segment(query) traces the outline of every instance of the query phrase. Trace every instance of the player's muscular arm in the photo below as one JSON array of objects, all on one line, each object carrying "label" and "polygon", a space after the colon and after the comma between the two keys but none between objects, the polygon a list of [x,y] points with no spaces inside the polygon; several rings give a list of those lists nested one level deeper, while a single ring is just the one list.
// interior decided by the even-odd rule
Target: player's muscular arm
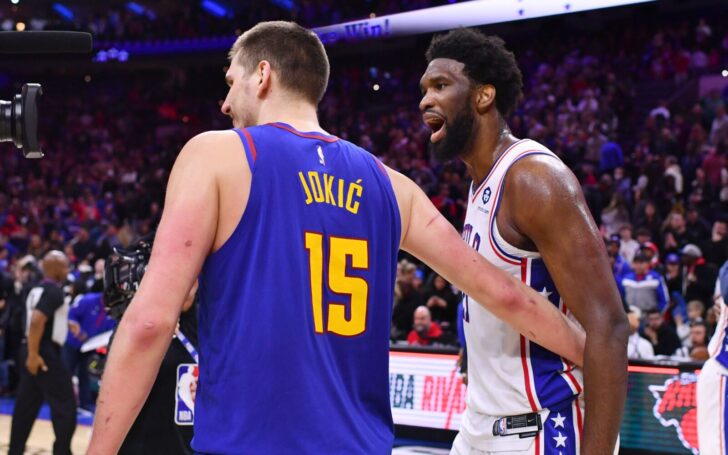
[{"label": "player's muscular arm", "polygon": [[479,253],[467,246],[450,223],[440,214],[427,197],[412,181],[398,173],[390,171],[402,219],[402,238],[401,247],[425,262],[446,279],[474,298],[495,315],[511,325],[528,338],[581,365],[583,360],[584,334],[577,326],[567,319],[542,296],[485,260]]},{"label": "player's muscular arm", "polygon": [[554,158],[540,156],[525,159],[515,164],[508,173],[505,191],[504,208],[499,215],[499,228],[508,241],[507,231],[520,233],[533,243],[542,256],[564,302],[586,330],[586,345],[584,366],[586,413],[582,452],[591,455],[612,454],[618,433],[626,396],[627,374],[626,348],[628,333],[626,318],[607,257],[604,245],[588,209],[578,182],[569,169]]},{"label": "player's muscular arm", "polygon": [[242,147],[234,132],[212,132],[195,137],[186,144],[176,160],[168,183],[164,211],[157,231],[149,264],[139,290],[126,312],[119,326],[104,374],[89,452],[93,454],[115,454],[147,397],[158,371],[162,359],[169,346],[183,303],[199,273],[204,260],[211,250],[216,236],[220,198],[219,179],[229,157],[236,154],[238,160],[242,159]]}]

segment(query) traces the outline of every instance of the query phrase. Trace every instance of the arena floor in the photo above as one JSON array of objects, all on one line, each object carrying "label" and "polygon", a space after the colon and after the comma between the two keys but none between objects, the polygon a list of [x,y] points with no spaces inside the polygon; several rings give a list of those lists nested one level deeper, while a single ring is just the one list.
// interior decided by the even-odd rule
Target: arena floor
[{"label": "arena floor", "polygon": [[[31,455],[51,455],[54,438],[53,430],[50,421],[42,419],[37,419],[32,431],[26,447],[26,454]],[[72,442],[72,453],[81,454],[85,453],[90,439],[91,431],[91,426],[87,425],[78,425]],[[11,420],[11,416],[6,414],[0,414],[0,452],[7,453],[9,443]]]}]

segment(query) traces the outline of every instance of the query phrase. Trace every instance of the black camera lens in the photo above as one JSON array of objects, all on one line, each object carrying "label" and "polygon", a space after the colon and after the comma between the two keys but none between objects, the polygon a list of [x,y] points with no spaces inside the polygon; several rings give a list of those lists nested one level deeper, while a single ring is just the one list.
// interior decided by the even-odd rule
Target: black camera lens
[{"label": "black camera lens", "polygon": [[11,102],[0,100],[0,142],[12,141],[18,148],[22,148],[25,158],[39,158],[44,157],[38,142],[38,100],[42,93],[42,88],[40,84],[24,84],[20,94],[16,95]]}]

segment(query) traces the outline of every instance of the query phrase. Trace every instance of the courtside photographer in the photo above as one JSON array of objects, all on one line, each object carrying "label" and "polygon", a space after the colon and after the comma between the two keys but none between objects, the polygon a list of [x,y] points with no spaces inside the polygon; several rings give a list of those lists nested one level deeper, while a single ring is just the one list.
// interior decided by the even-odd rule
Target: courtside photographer
[{"label": "courtside photographer", "polygon": [[[197,348],[197,284],[195,283],[186,299],[174,337],[165,356],[151,391],[137,418],[126,437],[119,453],[133,455],[169,453],[180,454],[192,454],[191,443],[193,434],[194,404],[199,374]],[[127,250],[118,249],[107,259],[104,281],[104,301],[110,316],[120,321],[137,290],[150,256],[152,245],[152,235],[141,240]],[[108,352],[113,352],[113,336]]]}]

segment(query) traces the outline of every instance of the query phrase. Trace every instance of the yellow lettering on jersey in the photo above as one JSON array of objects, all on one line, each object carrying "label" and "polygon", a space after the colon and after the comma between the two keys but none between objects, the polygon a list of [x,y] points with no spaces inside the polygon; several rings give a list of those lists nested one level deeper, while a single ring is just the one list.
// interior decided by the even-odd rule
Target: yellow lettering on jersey
[{"label": "yellow lettering on jersey", "polygon": [[314,201],[318,203],[324,202],[324,196],[322,188],[320,179],[318,173],[314,171],[309,171],[308,174],[309,179]]},{"label": "yellow lettering on jersey", "polygon": [[316,171],[309,171],[305,176],[303,172],[299,172],[298,175],[306,197],[305,202],[308,205],[314,202],[329,204],[335,207],[342,208],[353,214],[357,214],[360,206],[360,202],[363,192],[362,179],[359,179],[354,182],[347,182],[343,179],[324,173],[321,175]]},{"label": "yellow lettering on jersey", "polygon": [[339,209],[344,207],[343,202],[344,187],[344,183],[343,179],[339,179],[338,182],[338,205]]},{"label": "yellow lettering on jersey", "polygon": [[360,179],[355,182],[349,185],[346,205],[346,209],[353,214],[357,214],[359,207],[359,202],[354,200],[354,194],[356,194],[356,197],[361,198],[363,187],[359,184],[363,181]]},{"label": "yellow lettering on jersey", "polygon": [[305,193],[306,194],[306,198],[305,202],[307,205],[312,203],[313,199],[305,178],[302,172],[299,172],[298,174]]},{"label": "yellow lettering on jersey", "polygon": [[325,198],[325,202],[328,204],[335,205],[335,200],[332,192],[332,188],[334,180],[334,176],[331,176],[327,174],[323,174]]}]

